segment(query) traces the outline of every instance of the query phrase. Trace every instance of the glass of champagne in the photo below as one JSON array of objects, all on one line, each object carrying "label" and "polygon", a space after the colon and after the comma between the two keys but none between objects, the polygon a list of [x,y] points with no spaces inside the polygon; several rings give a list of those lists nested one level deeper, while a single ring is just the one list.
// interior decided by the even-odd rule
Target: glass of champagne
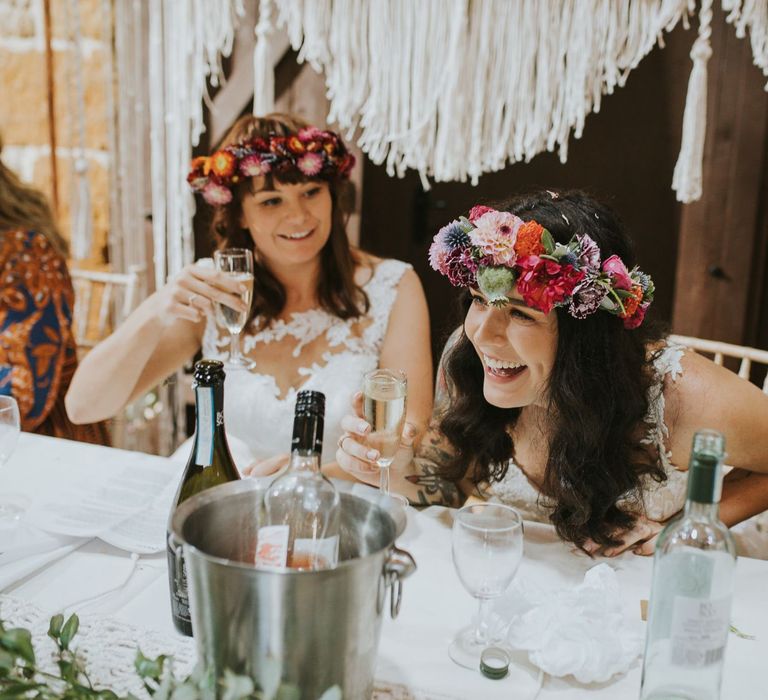
[{"label": "glass of champagne", "polygon": [[494,503],[467,505],[455,513],[452,531],[452,553],[454,565],[464,588],[480,602],[477,621],[459,631],[449,647],[449,656],[459,665],[478,670],[480,663],[480,657],[484,649],[500,641],[493,636],[491,621],[493,600],[503,594],[515,576],[523,555],[523,524],[520,514],[511,507]]},{"label": "glass of champagne", "polygon": [[406,373],[400,370],[378,369],[365,374],[363,390],[364,416],[372,429],[368,439],[368,444],[380,453],[376,464],[380,471],[380,491],[390,496],[390,478],[389,469],[401,440],[406,412],[407,380]]},{"label": "glass of champagne", "polygon": [[[17,401],[11,396],[0,396],[0,468],[6,463],[15,449],[20,432],[20,416]],[[6,496],[0,499],[0,524],[4,525],[15,524],[24,511],[24,506],[10,497]]]},{"label": "glass of champagne", "polygon": [[251,250],[239,248],[228,248],[214,252],[214,258],[215,268],[243,286],[245,290],[240,294],[249,311],[239,311],[216,301],[214,305],[218,323],[230,332],[230,356],[224,367],[231,369],[253,369],[254,363],[242,355],[240,344],[240,336],[249,316],[253,291],[254,273],[253,256]]}]

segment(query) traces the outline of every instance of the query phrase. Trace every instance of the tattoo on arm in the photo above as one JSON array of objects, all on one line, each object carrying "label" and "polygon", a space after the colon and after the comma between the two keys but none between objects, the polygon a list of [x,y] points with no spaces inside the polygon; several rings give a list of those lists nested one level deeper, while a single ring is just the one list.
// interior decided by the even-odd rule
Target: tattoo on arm
[{"label": "tattoo on arm", "polygon": [[440,475],[440,468],[427,460],[417,458],[415,462],[419,470],[418,474],[407,476],[406,479],[420,488],[416,494],[420,505],[444,505],[457,506],[461,503],[460,490],[456,484]]}]

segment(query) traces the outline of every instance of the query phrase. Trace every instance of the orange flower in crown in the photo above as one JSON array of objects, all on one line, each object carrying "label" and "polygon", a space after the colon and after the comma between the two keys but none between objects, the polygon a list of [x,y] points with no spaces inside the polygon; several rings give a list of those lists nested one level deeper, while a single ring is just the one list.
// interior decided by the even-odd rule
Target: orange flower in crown
[{"label": "orange flower in crown", "polygon": [[187,180],[193,192],[201,193],[206,202],[215,206],[224,206],[233,200],[232,188],[243,178],[262,176],[272,172],[280,174],[295,170],[303,177],[328,181],[348,178],[356,159],[347,149],[341,138],[333,132],[307,127],[286,136],[272,134],[267,138],[256,138],[244,143],[227,146],[208,157],[193,158]]}]

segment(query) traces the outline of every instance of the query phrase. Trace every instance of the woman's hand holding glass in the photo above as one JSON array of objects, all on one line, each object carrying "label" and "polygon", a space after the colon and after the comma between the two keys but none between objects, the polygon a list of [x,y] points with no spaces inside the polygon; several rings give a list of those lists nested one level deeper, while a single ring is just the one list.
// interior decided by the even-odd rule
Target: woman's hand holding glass
[{"label": "woman's hand holding glass", "polygon": [[186,266],[162,288],[155,294],[155,312],[169,325],[180,319],[197,323],[207,314],[213,313],[215,304],[222,304],[238,312],[246,312],[250,309],[243,300],[244,284],[221,272],[197,262]]},{"label": "woman's hand holding glass", "polygon": [[[372,427],[364,418],[362,391],[353,396],[353,413],[342,418],[341,425],[344,432],[338,442],[336,460],[340,468],[358,480],[373,486],[380,486],[380,468],[376,465],[381,456],[379,451],[367,443]],[[413,459],[413,444],[418,432],[414,425],[405,422],[400,442],[389,468],[397,473],[403,470]]]}]

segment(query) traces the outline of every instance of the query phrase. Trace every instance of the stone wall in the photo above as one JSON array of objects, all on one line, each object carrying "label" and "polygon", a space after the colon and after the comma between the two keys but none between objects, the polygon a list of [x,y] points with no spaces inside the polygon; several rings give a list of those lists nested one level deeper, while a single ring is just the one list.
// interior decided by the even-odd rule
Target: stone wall
[{"label": "stone wall", "polygon": [[[98,266],[107,260],[107,236],[109,224],[108,161],[106,93],[107,77],[105,70],[109,45],[104,39],[104,18],[101,0],[50,0],[53,59],[53,81],[58,193],[59,197],[58,222],[63,235],[70,240],[70,206],[73,180],[73,146],[77,145],[77,90],[73,81],[74,53],[67,31],[67,9],[78,3],[81,21],[83,79],[85,98],[86,157],[88,162],[93,230],[93,242],[87,266]],[[0,4],[0,94],[4,96],[0,119],[0,133],[4,142],[3,161],[24,179],[36,185],[52,199],[53,189],[48,107],[48,83],[43,0],[6,0]]]}]

